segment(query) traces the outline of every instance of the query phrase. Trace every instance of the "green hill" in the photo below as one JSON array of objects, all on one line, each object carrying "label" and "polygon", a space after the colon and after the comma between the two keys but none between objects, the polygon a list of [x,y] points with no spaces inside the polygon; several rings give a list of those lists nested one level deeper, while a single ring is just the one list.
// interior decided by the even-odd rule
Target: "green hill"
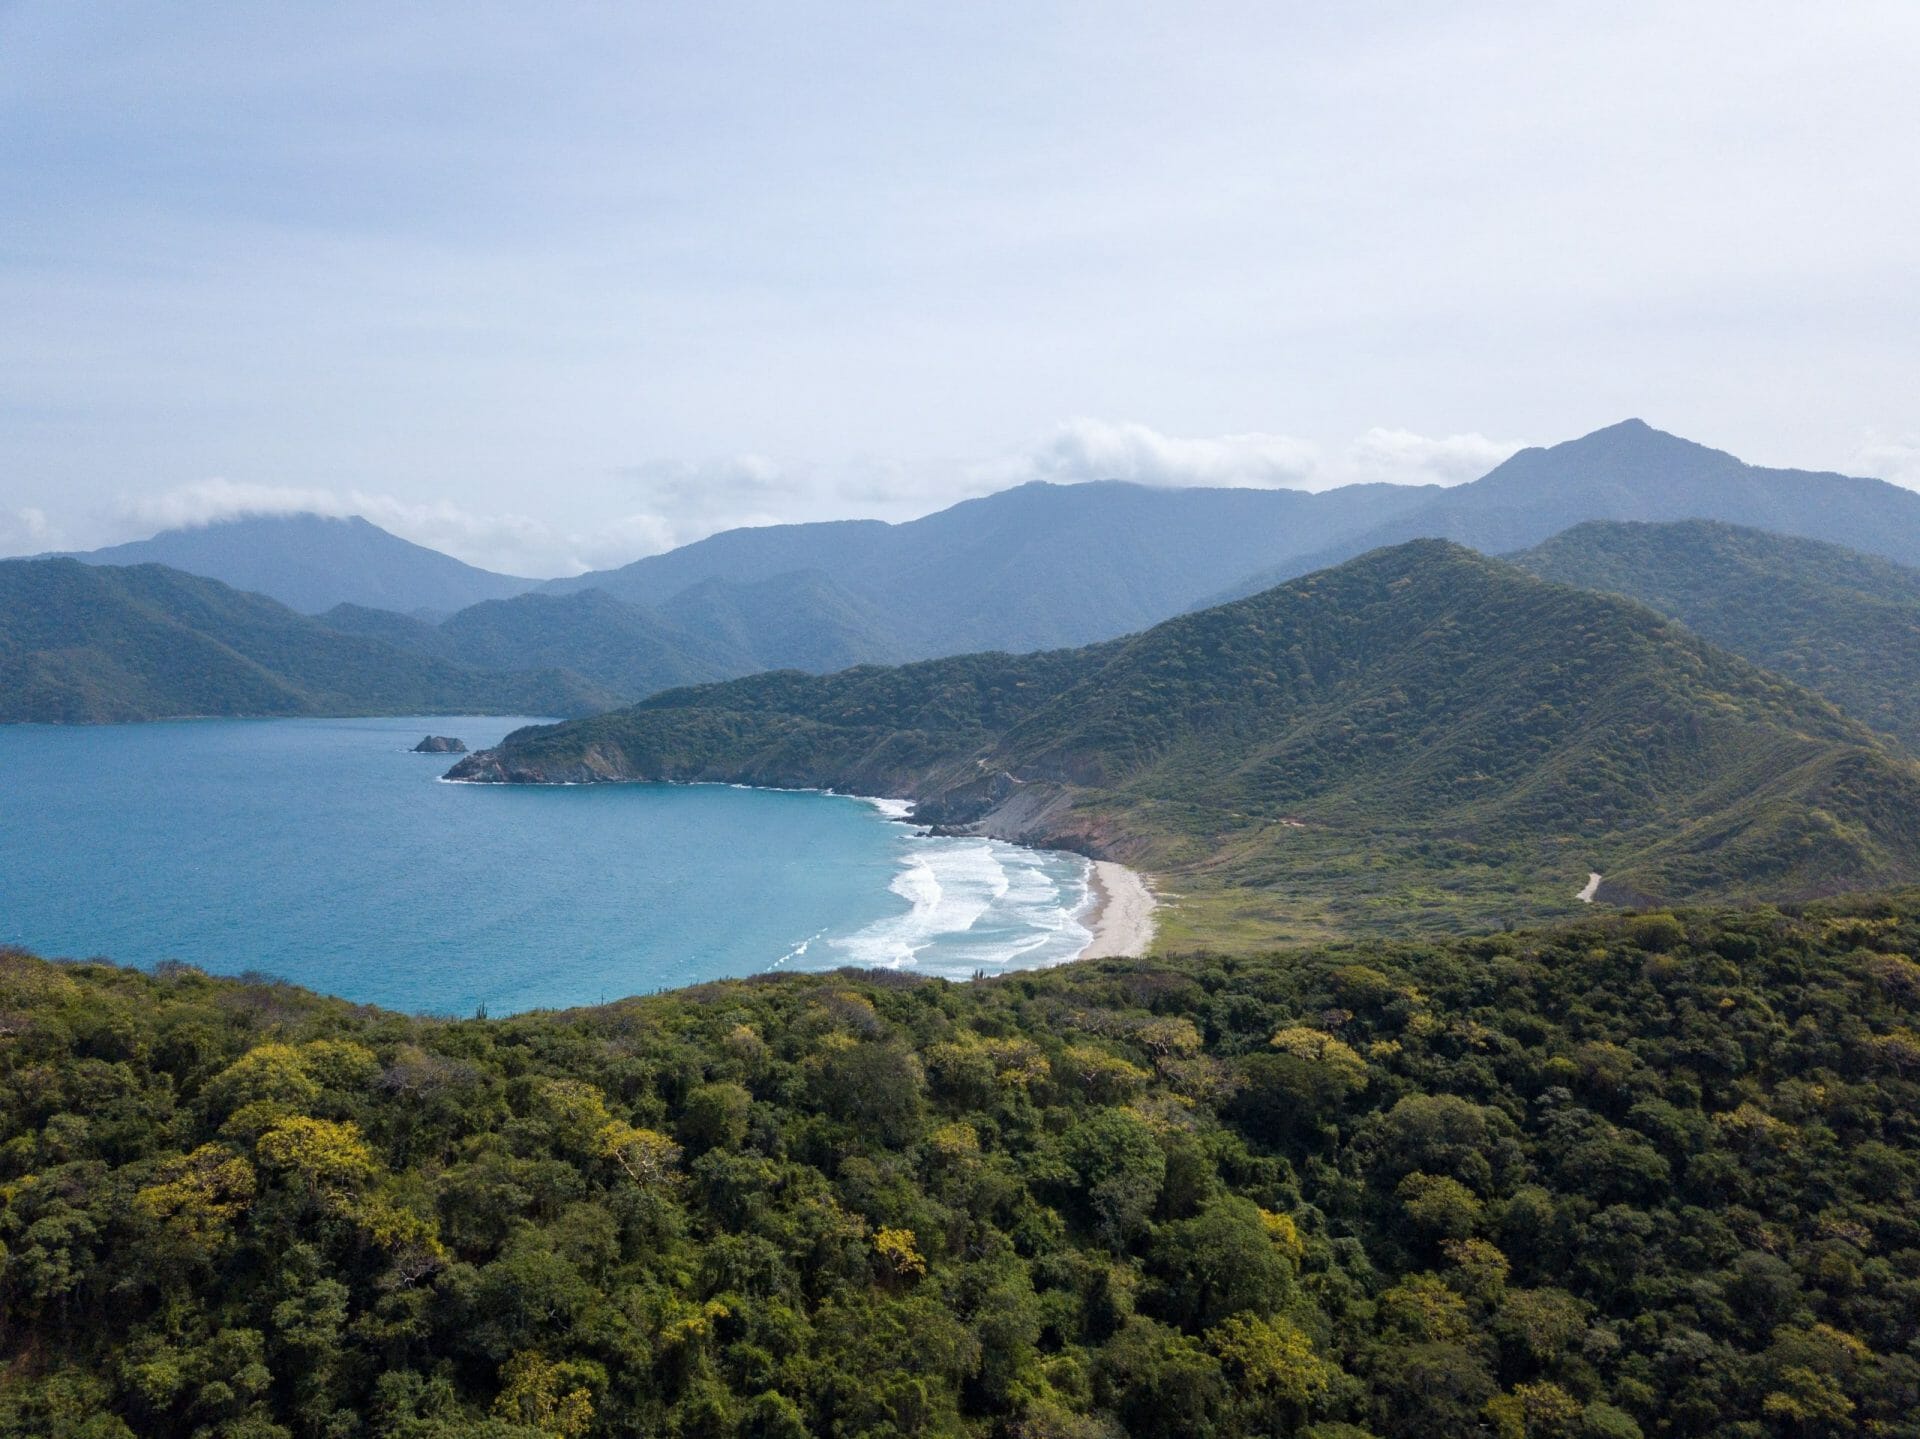
[{"label": "green hill", "polygon": [[468,712],[578,714],[606,707],[611,697],[577,676],[555,670],[516,674],[489,673],[412,653],[374,639],[344,634],[259,595],[155,565],[110,567],[59,559],[0,562],[0,722],[100,723],[184,716]]},{"label": "green hill", "polygon": [[1920,893],[1795,910],[1598,917],[1562,930],[1217,958],[1087,962],[956,986],[889,972],[767,975],[568,1013],[454,1021],[403,1017],[268,982],[48,963],[0,950],[0,1435],[119,1439],[365,1435],[369,1439],[598,1439],[602,1436],[931,1436],[935,1439],[1499,1439],[1788,1439],[1855,1434],[1915,1439],[1920,1367]]},{"label": "green hill", "polygon": [[595,589],[572,594],[532,594],[478,604],[461,611],[440,624],[436,633],[464,663],[492,669],[523,668],[536,663],[557,665],[580,674],[616,694],[632,699],[673,687],[743,674],[754,667],[725,648],[665,623],[656,616]]},{"label": "green hill", "polygon": [[742,658],[739,673],[786,668],[826,673],[860,664],[900,660],[913,650],[880,605],[859,596],[820,570],[799,570],[749,582],[712,578],[693,584],[657,605],[657,614],[685,633],[700,636],[709,647]]},{"label": "green hill", "polygon": [[1369,555],[1243,601],[1172,620],[1131,639],[1031,656],[979,655],[818,678],[784,673],[665,694],[624,712],[519,733],[456,767],[456,778],[525,781],[655,778],[817,786],[913,797],[924,820],[1143,863],[1188,895],[1172,914],[1173,934],[1246,939],[1282,932],[1489,922],[1567,909],[1590,869],[1607,876],[1603,897],[1801,896],[1920,878],[1920,769],[1820,698],[1702,641],[1637,603],[1550,583],[1442,541],[1421,541]]},{"label": "green hill", "polygon": [[1679,620],[1695,633],[1826,696],[1852,715],[1920,752],[1920,571],[1835,545],[1700,520],[1667,524],[1593,523],[1578,526],[1510,560],[1545,579],[1627,595]]},{"label": "green hill", "polygon": [[651,607],[624,602],[601,590],[527,594],[470,606],[436,624],[393,612],[342,603],[318,618],[334,629],[476,668],[505,671],[559,666],[630,702],[678,686],[788,667],[824,672],[903,656],[909,648],[878,609],[816,571],[799,571],[754,581],[704,580]]}]

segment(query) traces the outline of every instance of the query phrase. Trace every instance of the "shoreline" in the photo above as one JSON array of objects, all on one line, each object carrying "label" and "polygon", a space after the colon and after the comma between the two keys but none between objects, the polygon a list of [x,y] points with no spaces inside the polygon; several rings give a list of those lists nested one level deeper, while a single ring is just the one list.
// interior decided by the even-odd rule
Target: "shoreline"
[{"label": "shoreline", "polygon": [[1068,962],[1102,958],[1132,958],[1144,956],[1151,947],[1155,929],[1156,900],[1142,874],[1114,861],[1090,860],[1089,887],[1095,906],[1085,922],[1093,935],[1087,945]]},{"label": "shoreline", "polygon": [[[1080,918],[1092,936],[1081,950],[1054,964],[1071,963],[1086,959],[1143,957],[1149,951],[1155,934],[1157,901],[1143,874],[1115,861],[1088,859],[1088,887],[1092,907]],[[658,780],[621,778],[584,781],[541,781],[537,783],[566,787],[591,784],[650,784],[691,787],[707,786],[786,793],[810,793],[853,800],[873,807],[886,820],[927,829],[913,817],[914,801],[905,798],[862,794],[823,786],[758,785],[726,780]],[[1015,847],[1046,853],[1073,853],[1042,844],[1007,839]],[[443,774],[440,782],[456,784],[487,784],[499,781],[455,779]]]},{"label": "shoreline", "polygon": [[[1157,901],[1144,875],[1115,861],[1088,859],[1087,881],[1091,908],[1080,918],[1090,933],[1089,943],[1071,956],[1055,963],[1072,963],[1087,959],[1144,957],[1150,950],[1156,930]],[[913,825],[913,800],[853,794],[826,788],[821,793],[860,800],[875,807],[885,818]],[[1072,853],[1021,841],[1004,841],[1020,848],[1046,853]]]}]

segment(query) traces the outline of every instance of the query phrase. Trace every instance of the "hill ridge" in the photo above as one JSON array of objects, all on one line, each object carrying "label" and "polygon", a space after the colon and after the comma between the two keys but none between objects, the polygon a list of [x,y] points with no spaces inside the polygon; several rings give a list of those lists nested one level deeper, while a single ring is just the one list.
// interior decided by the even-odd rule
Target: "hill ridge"
[{"label": "hill ridge", "polygon": [[575,675],[553,670],[503,674],[468,668],[361,635],[344,634],[267,598],[159,565],[105,566],[56,558],[0,561],[0,722],[94,723],[209,716],[336,715],[428,712],[583,713],[606,706],[611,697]]},{"label": "hill ridge", "polygon": [[1137,862],[1240,891],[1306,883],[1347,921],[1384,922],[1396,889],[1332,873],[1388,854],[1400,875],[1459,885],[1480,904],[1524,893],[1531,914],[1569,903],[1591,867],[1608,875],[1608,895],[1811,894],[1920,873],[1920,797],[1920,770],[1826,700],[1707,643],[1643,604],[1544,581],[1444,540],[1383,549],[1255,596],[1095,646],[1020,656],[988,653],[827,676],[771,675],[669,692],[620,713],[518,734],[455,767],[451,777],[487,780],[703,779],[903,795],[934,823]]},{"label": "hill ridge", "polygon": [[68,556],[90,564],[117,566],[152,563],[230,584],[236,589],[264,594],[299,612],[316,615],[344,602],[409,614],[424,610],[443,615],[483,600],[502,598],[534,588],[540,581],[494,573],[393,534],[359,515],[337,516],[300,512],[243,515],[164,531],[149,538]]}]

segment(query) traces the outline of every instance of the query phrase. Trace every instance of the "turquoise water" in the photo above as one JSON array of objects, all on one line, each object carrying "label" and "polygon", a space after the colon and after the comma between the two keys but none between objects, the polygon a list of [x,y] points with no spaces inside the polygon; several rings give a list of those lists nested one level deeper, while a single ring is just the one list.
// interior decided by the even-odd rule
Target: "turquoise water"
[{"label": "turquoise water", "polygon": [[1067,959],[1086,943],[1084,862],[987,841],[925,838],[875,804],[847,797],[708,786],[499,787],[440,783],[450,759],[407,752],[426,733],[457,735],[477,749],[528,721],[494,716],[362,720],[200,721],[107,727],[0,726],[0,940],[46,954],[144,965],[175,958],[221,974],[258,971],[358,1001],[445,1015],[569,1006],[768,969],[882,964],[955,977]]}]

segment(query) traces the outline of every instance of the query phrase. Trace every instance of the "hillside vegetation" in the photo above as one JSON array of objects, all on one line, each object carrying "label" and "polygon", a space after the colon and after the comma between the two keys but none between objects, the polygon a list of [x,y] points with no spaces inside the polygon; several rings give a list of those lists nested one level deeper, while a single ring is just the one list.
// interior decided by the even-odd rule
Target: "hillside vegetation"
[{"label": "hillside vegetation", "polygon": [[164,1439],[578,1439],[613,1435],[1365,1439],[1920,1436],[1920,894],[1789,912],[1656,913],[1452,942],[1166,961],[1102,961],[960,985],[867,971],[725,983],[573,1013],[459,1021],[407,1019],[265,982],[0,957],[0,1358],[0,1435]]},{"label": "hillside vegetation", "polygon": [[1219,923],[1224,894],[1252,938],[1309,929],[1487,923],[1567,908],[1590,868],[1606,874],[1611,897],[1802,896],[1920,878],[1920,770],[1818,697],[1703,642],[1637,603],[1540,581],[1446,542],[1422,541],[1373,554],[1249,599],[1170,621],[1127,641],[1029,656],[982,655],[817,678],[787,673],[664,694],[626,711],[509,736],[499,750],[470,757],[453,775],[477,780],[703,779],[907,795],[923,819],[1145,863],[1187,896],[1169,918],[1176,938]]},{"label": "hillside vegetation", "polygon": [[1630,596],[1677,619],[1703,637],[1826,696],[1847,712],[1920,752],[1920,571],[1842,547],[1699,519],[1668,524],[1588,523],[1511,558],[1512,562],[1547,579]]},{"label": "hillside vegetation", "polygon": [[628,603],[600,589],[528,594],[470,606],[438,623],[354,605],[338,605],[320,618],[331,627],[471,666],[492,669],[563,668],[630,702],[674,687],[782,668],[826,672],[868,662],[901,658],[907,648],[878,611],[818,572],[800,571],[751,582],[704,580],[652,607]]},{"label": "hillside vegetation", "polygon": [[261,716],[452,712],[576,714],[607,707],[613,697],[577,676],[553,670],[515,674],[489,673],[406,651],[376,639],[344,634],[266,598],[155,565],[115,568],[64,560],[0,561],[0,722],[100,723],[186,716],[241,715]]}]

